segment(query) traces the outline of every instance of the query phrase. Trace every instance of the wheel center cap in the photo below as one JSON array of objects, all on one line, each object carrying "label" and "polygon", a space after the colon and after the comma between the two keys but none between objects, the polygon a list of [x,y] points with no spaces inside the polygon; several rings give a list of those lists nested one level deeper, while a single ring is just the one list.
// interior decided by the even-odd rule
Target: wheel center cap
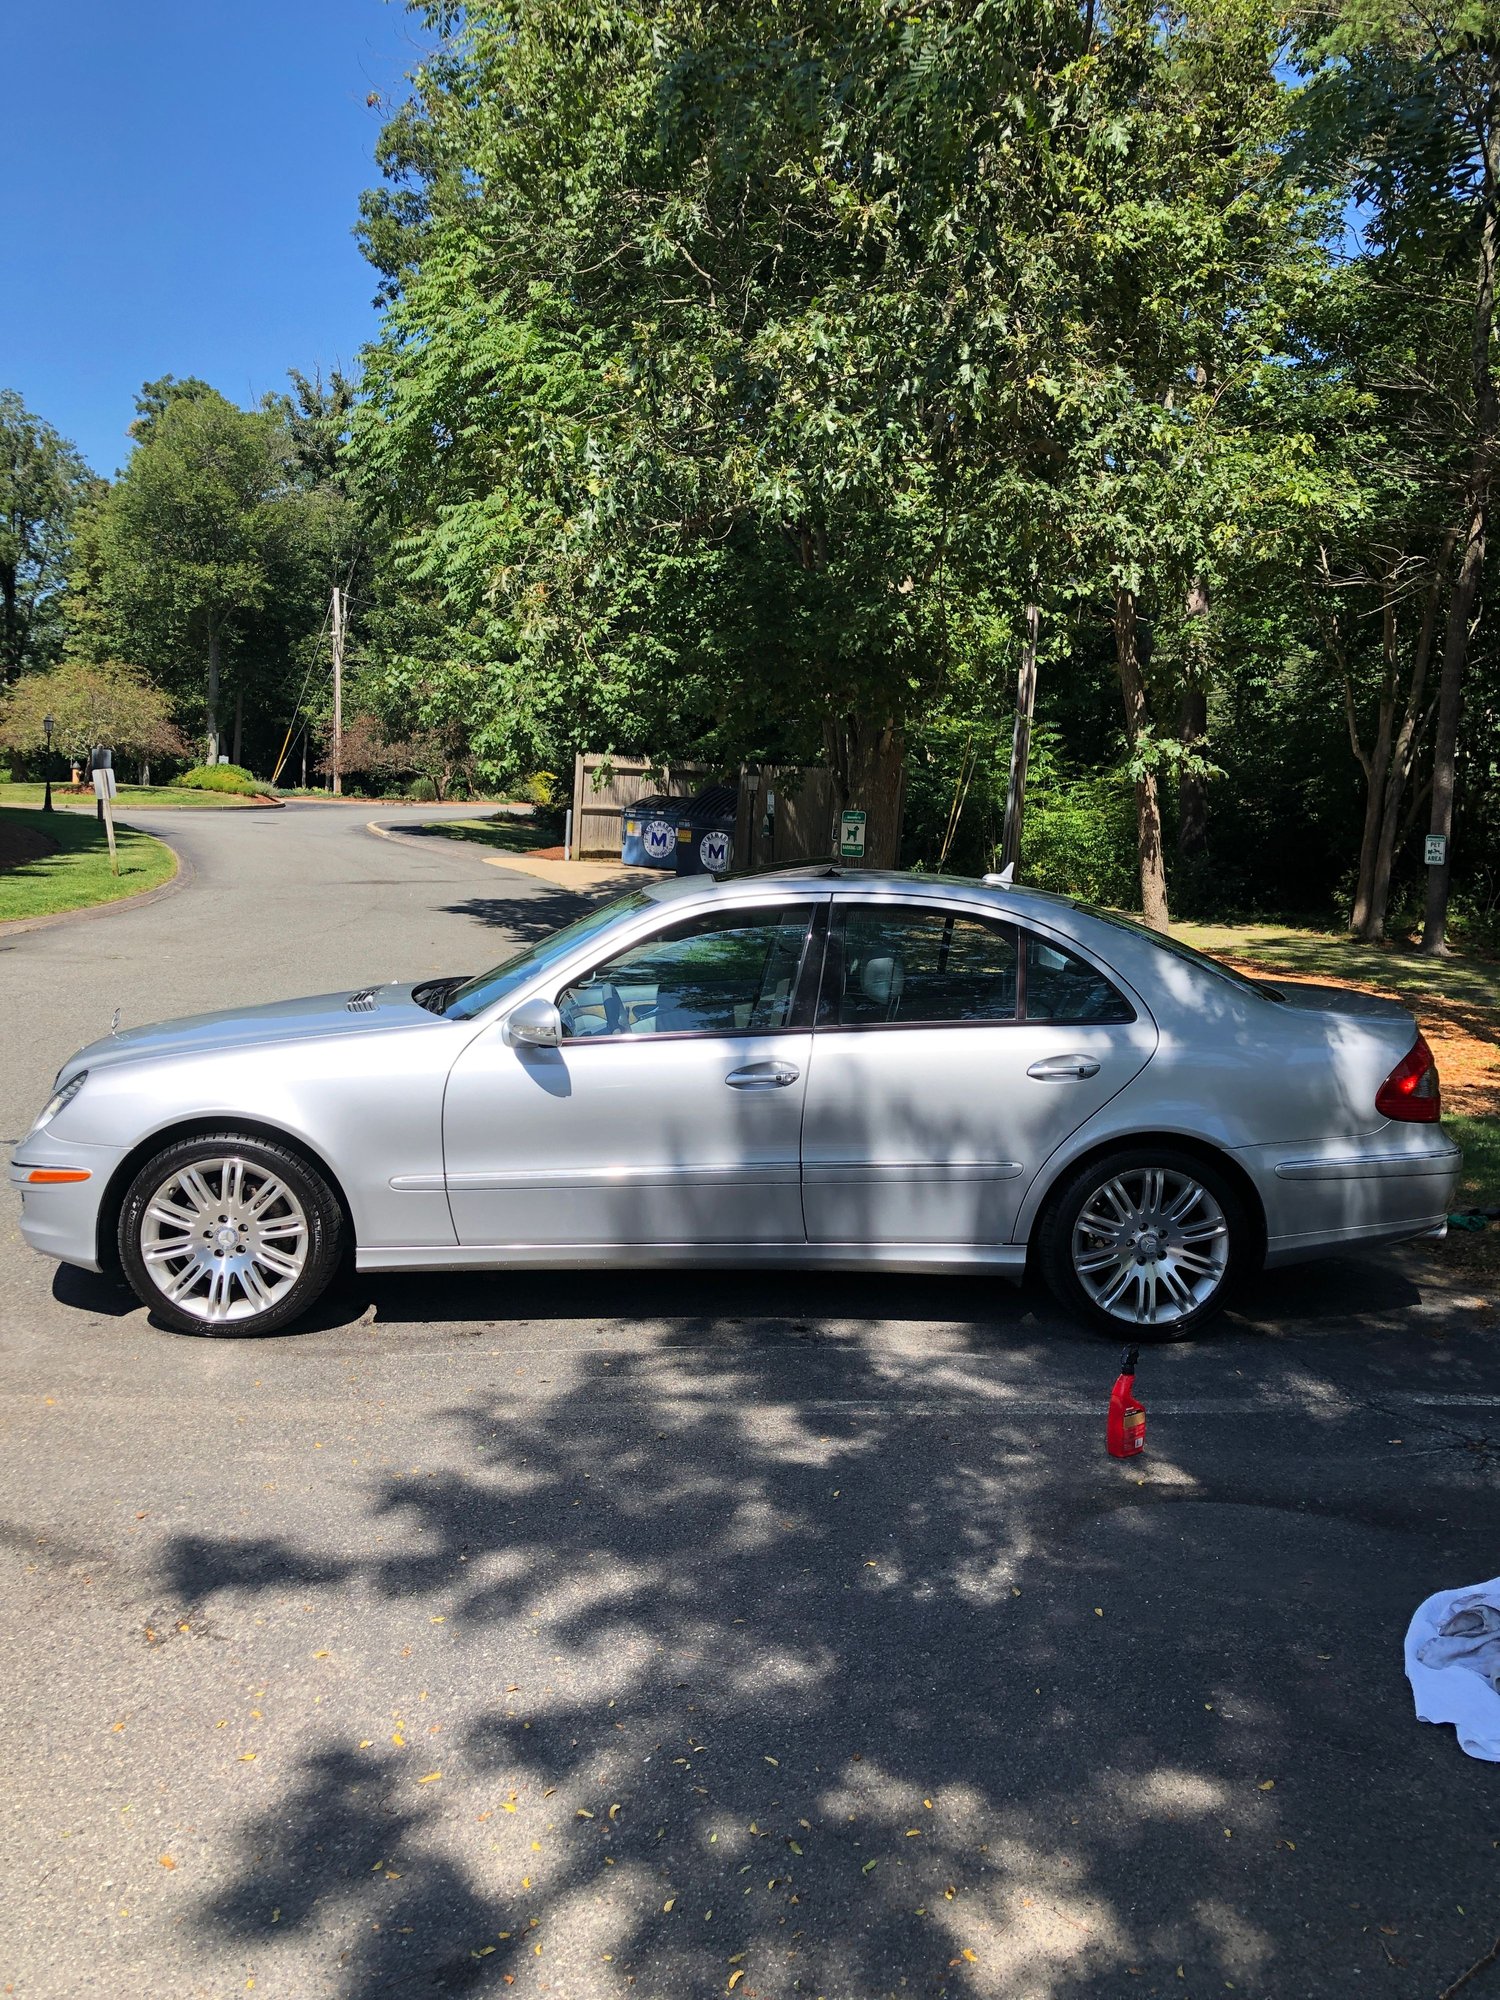
[{"label": "wheel center cap", "polygon": [[219,1227],[216,1233],[215,1240],[216,1246],[222,1253],[232,1250],[237,1246],[239,1238],[237,1229],[232,1225],[227,1224]]},{"label": "wheel center cap", "polygon": [[1156,1261],[1161,1254],[1159,1238],[1153,1233],[1148,1232],[1141,1234],[1137,1244],[1137,1257],[1140,1262]]}]

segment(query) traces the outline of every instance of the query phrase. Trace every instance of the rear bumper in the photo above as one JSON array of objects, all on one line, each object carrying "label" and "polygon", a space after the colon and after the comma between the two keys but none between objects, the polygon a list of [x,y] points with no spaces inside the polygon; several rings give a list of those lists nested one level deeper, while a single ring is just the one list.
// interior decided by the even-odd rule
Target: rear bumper
[{"label": "rear bumper", "polygon": [[1318,1148],[1250,1147],[1238,1155],[1260,1189],[1267,1222],[1266,1265],[1273,1267],[1351,1247],[1435,1234],[1444,1229],[1461,1168],[1461,1151],[1439,1128],[1392,1125],[1366,1139]]}]

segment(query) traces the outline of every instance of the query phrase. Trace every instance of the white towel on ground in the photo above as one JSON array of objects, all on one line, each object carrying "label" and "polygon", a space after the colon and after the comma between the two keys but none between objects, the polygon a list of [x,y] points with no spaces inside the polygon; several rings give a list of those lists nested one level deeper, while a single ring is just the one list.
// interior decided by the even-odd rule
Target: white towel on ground
[{"label": "white towel on ground", "polygon": [[1411,1621],[1405,1640],[1405,1664],[1419,1721],[1455,1724],[1460,1745],[1472,1757],[1500,1763],[1500,1577],[1485,1584],[1437,1592],[1422,1603]]}]

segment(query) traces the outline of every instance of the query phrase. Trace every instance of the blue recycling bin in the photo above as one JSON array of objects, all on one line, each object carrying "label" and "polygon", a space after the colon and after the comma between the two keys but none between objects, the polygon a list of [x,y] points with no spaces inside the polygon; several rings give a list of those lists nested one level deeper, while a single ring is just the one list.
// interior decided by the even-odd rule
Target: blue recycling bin
[{"label": "blue recycling bin", "polygon": [[705,873],[718,874],[725,872],[731,867],[737,805],[736,787],[721,784],[707,787],[684,805],[679,804],[676,820],[675,872],[680,876]]},{"label": "blue recycling bin", "polygon": [[658,794],[645,797],[622,810],[621,863],[667,870],[674,867],[677,841],[677,821],[675,817],[680,801]]}]

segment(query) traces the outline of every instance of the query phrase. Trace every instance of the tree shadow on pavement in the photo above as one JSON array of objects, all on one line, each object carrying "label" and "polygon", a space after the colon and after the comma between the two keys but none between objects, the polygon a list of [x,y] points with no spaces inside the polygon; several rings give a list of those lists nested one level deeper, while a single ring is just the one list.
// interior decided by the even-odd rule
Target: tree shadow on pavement
[{"label": "tree shadow on pavement", "polygon": [[[1328,1417],[1288,1420],[1254,1457],[1223,1452],[1223,1423],[1166,1422],[1142,1465],[1104,1458],[1099,1429],[1017,1408],[1047,1383],[1047,1346],[1018,1316],[1004,1345],[981,1318],[924,1354],[849,1335],[807,1343],[745,1331],[694,1310],[669,1332],[632,1348],[489,1350],[502,1366],[442,1416],[428,1466],[371,1472],[364,1533],[353,1546],[324,1545],[314,1515],[296,1538],[183,1531],[165,1546],[163,1584],[187,1617],[215,1600],[220,1618],[319,1590],[374,1607],[363,1660],[328,1665],[334,1713],[239,1831],[232,1878],[192,1919],[206,1951],[242,1950],[273,1972],[281,1952],[342,2000],[544,1991],[571,1996],[980,1994],[1058,2000],[1107,1995],[1404,1991],[1463,1958],[1490,1851],[1486,1808],[1436,1731],[1415,1728],[1399,1667],[1403,1623],[1443,1566],[1445,1517],[1393,1490],[1375,1521],[1327,1469]],[[1382,1951],[1414,1970],[1385,1989]]]},{"label": "tree shadow on pavement", "polygon": [[475,897],[442,906],[447,914],[465,917],[477,923],[506,932],[520,944],[535,944],[567,925],[596,905],[611,900],[609,891],[591,895],[575,890],[554,889],[539,883],[534,890],[518,889],[496,897]]}]

